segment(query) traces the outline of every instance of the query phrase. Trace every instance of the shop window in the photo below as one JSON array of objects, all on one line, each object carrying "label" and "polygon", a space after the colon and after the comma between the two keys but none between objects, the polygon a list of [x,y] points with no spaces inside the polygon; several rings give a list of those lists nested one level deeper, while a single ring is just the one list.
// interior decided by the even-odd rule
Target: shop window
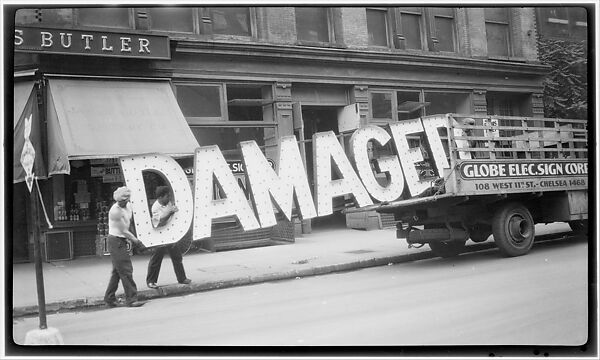
[{"label": "shop window", "polygon": [[133,14],[132,9],[121,7],[107,7],[105,8],[81,8],[77,9],[77,24],[81,26],[86,26],[118,28],[127,28],[125,29],[133,28]]},{"label": "shop window", "polygon": [[470,113],[470,109],[469,94],[463,93],[437,92],[425,92],[425,100],[428,104],[426,108],[426,115],[430,115],[450,113]]},{"label": "shop window", "polygon": [[388,23],[388,10],[379,8],[367,8],[366,12],[367,16],[368,44],[374,46],[382,46],[387,47],[389,46]]},{"label": "shop window", "polygon": [[397,120],[405,120],[419,118],[422,114],[422,109],[426,104],[420,101],[420,93],[413,91],[398,91],[396,95],[397,101]]},{"label": "shop window", "polygon": [[548,8],[541,8],[538,13],[541,20],[541,31],[545,36],[563,38],[587,39],[587,12],[585,8],[577,7],[550,7]]},{"label": "shop window", "polygon": [[218,145],[220,149],[226,152],[229,151],[238,152],[237,147],[239,143],[243,141],[254,140],[260,146],[265,146],[266,128],[260,127],[212,127],[192,126],[190,127],[200,146]]},{"label": "shop window", "polygon": [[184,115],[190,124],[205,121],[222,121],[226,119],[225,110],[223,107],[224,101],[224,90],[222,84],[199,84],[189,85],[177,84],[175,89],[178,103]]},{"label": "shop window", "polygon": [[271,107],[273,102],[270,98],[269,86],[238,85],[234,84],[226,84],[227,98],[228,120],[231,121],[264,121],[263,110],[267,107]]},{"label": "shop window", "polygon": [[390,121],[393,119],[392,114],[392,110],[393,106],[392,104],[393,92],[371,92],[371,104],[372,118],[375,120],[386,120]]},{"label": "shop window", "polygon": [[250,7],[216,7],[214,8],[210,8],[210,15],[212,22],[212,28],[213,34],[244,36],[251,36],[252,34]]},{"label": "shop window", "polygon": [[485,17],[485,21],[487,44],[488,56],[495,56],[506,57],[510,56],[510,39],[509,12],[509,8],[484,8]]},{"label": "shop window", "polygon": [[297,38],[300,41],[324,43],[333,42],[333,35],[330,9],[325,7],[296,7],[295,11]]},{"label": "shop window", "polygon": [[195,10],[191,8],[179,7],[158,7],[156,8],[148,8],[149,24],[150,29],[155,30],[174,32],[185,32],[190,33],[194,32],[194,14]]}]

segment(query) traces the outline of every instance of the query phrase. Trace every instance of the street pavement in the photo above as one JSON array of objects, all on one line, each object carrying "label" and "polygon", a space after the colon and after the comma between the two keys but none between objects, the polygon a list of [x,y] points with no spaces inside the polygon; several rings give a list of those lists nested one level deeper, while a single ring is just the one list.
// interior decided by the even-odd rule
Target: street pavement
[{"label": "street pavement", "polygon": [[[434,256],[426,245],[421,248],[409,248],[404,239],[397,239],[395,229],[365,230],[351,229],[339,225],[313,229],[312,233],[297,236],[294,243],[209,253],[192,253],[184,256],[184,265],[187,276],[193,282],[188,285],[178,284],[168,255],[164,257],[158,281],[159,289],[147,289],[145,279],[149,255],[136,255],[132,257],[134,278],[138,289],[138,299],[143,300],[199,292],[271,281],[318,275],[430,258]],[[103,295],[111,272],[111,262],[109,256],[92,256],[57,262],[43,263],[43,272],[46,312],[79,310],[104,306]],[[38,298],[34,263],[22,263],[12,265],[12,299],[13,317],[38,314]],[[555,223],[546,225],[536,225],[536,235],[571,231],[567,223]],[[491,248],[495,246],[491,237],[486,242],[477,244],[467,241],[467,252]],[[117,296],[124,295],[120,284]],[[8,295],[5,300],[10,305]]]}]

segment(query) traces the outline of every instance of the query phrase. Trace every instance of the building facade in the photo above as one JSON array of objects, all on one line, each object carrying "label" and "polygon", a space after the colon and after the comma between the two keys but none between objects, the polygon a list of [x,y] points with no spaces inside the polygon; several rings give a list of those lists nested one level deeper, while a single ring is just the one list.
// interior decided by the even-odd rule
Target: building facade
[{"label": "building facade", "polygon": [[[62,106],[58,97],[66,97],[71,86],[72,97],[83,96],[85,89],[77,87],[86,82],[131,81],[167,81],[189,131],[199,146],[217,144],[232,165],[241,159],[236,145],[243,140],[255,140],[269,159],[275,159],[278,138],[293,135],[298,139],[302,154],[310,160],[312,134],[332,130],[346,146],[353,127],[350,123],[383,125],[430,114],[449,113],[491,114],[536,117],[544,116],[543,81],[550,68],[540,63],[535,8],[509,7],[480,8],[468,7],[190,7],[19,9],[15,17],[15,123],[20,115],[16,87],[35,80],[51,93],[57,115],[46,112],[47,134],[64,131],[51,129],[52,117],[74,122],[88,110],[71,107],[68,98]],[[120,184],[115,161],[109,154],[83,155],[65,153],[69,171],[57,172],[42,184],[46,206],[55,223],[61,223],[67,211],[66,229],[71,232],[72,256],[97,255],[99,222],[110,199],[111,190]],[[289,225],[268,233],[243,233],[225,223],[215,225],[215,237],[206,246],[211,250],[260,245],[265,238],[290,239]],[[27,206],[14,202],[13,254],[16,260],[31,258],[31,230],[25,224],[29,218]],[[106,102],[118,118],[151,116],[138,108],[153,105],[138,99],[144,91],[133,86],[119,103]],[[82,202],[88,209],[85,230],[75,231],[70,214],[78,214],[81,222]],[[46,163],[52,167],[52,139],[48,138]],[[349,200],[342,198],[333,203],[337,210],[343,208]],[[15,196],[26,191],[23,183],[15,184]],[[159,49],[150,48],[149,41],[168,44]],[[97,93],[110,99],[110,85]],[[308,179],[312,178],[312,162],[306,161]],[[179,160],[183,167],[192,167],[188,157]],[[26,48],[16,42],[27,43],[30,32],[33,45]],[[311,223],[305,221],[301,230],[311,232]],[[149,188],[161,181],[149,176]],[[391,219],[376,217],[380,227]],[[299,232],[298,222],[292,223],[292,232]],[[90,94],[89,102],[99,101]],[[102,124],[102,116],[93,119]]]}]

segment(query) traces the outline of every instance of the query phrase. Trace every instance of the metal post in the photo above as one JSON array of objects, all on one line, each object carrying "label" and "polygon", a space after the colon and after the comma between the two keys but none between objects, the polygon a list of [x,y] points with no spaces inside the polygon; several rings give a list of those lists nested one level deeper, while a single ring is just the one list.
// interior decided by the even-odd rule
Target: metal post
[{"label": "metal post", "polygon": [[[47,325],[45,301],[45,296],[43,276],[42,259],[40,240],[40,236],[39,213],[37,201],[37,191],[33,188],[30,194],[30,196],[33,221],[33,233],[34,255],[38,301],[39,317],[39,329],[47,329]],[[36,180],[34,186],[38,186]]]}]

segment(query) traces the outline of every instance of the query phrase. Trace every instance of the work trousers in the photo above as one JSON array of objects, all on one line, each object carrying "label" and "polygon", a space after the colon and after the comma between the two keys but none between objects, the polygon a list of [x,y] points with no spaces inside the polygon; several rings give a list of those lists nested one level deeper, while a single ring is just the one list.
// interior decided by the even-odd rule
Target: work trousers
[{"label": "work trousers", "polygon": [[127,248],[127,239],[109,235],[107,241],[112,264],[112,269],[110,278],[104,297],[104,301],[107,303],[112,303],[116,302],[116,296],[115,294],[118,288],[119,280],[120,280],[123,286],[127,305],[128,304],[137,301],[137,287],[133,278],[133,266]]},{"label": "work trousers", "polygon": [[158,280],[162,262],[164,255],[168,252],[171,259],[178,283],[186,280],[186,275],[182,261],[182,253],[176,244],[171,244],[169,245],[160,246],[156,248],[151,256],[148,266],[147,276],[146,279],[147,283],[156,283]]}]

